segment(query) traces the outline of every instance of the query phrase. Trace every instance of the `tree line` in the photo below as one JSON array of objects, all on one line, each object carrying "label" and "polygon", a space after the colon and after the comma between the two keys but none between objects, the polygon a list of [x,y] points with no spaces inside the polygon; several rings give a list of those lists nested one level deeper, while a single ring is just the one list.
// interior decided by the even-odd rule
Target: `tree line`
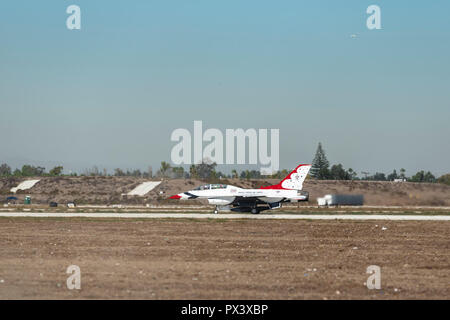
[{"label": "tree line", "polygon": [[62,174],[63,168],[62,166],[56,166],[47,172],[44,167],[28,165],[23,165],[21,169],[17,168],[13,171],[9,165],[4,163],[0,165],[0,177],[11,177],[9,176],[17,177],[21,177],[44,176],[59,176]]},{"label": "tree line", "polygon": [[[47,172],[44,167],[28,165],[23,166],[14,170],[7,164],[0,165],[0,177],[30,177],[53,176],[126,176],[146,178],[194,178],[204,180],[215,180],[227,178],[246,179],[255,179],[266,178],[269,176],[262,176],[258,170],[244,170],[239,172],[235,170],[228,174],[216,170],[217,164],[205,158],[201,164],[194,164],[190,166],[189,170],[186,170],[182,167],[171,166],[171,164],[163,160],[159,168],[154,175],[151,165],[146,172],[139,169],[127,169],[115,168],[112,173],[108,173],[106,169],[101,170],[96,166],[85,169],[80,173],[63,174],[63,166],[56,166]],[[290,172],[284,169],[269,177],[276,178],[283,178]]]},{"label": "tree line", "polygon": [[[154,174],[151,165],[145,172],[138,169],[127,169],[115,168],[112,173],[108,173],[106,169],[101,170],[96,166],[88,169],[84,169],[82,173],[77,173],[63,174],[63,166],[56,166],[47,172],[44,167],[28,165],[23,165],[21,169],[12,170],[10,166],[5,163],[0,165],[0,177],[64,176],[127,176],[145,178],[162,178],[183,179],[193,178],[212,182],[224,179],[264,179],[271,178],[282,179],[288,175],[290,170],[283,169],[270,176],[263,175],[257,170],[246,170],[238,171],[234,169],[228,174],[216,170],[217,164],[205,158],[201,164],[192,164],[187,171],[182,167],[173,166],[169,163],[165,161],[161,162],[160,167]],[[409,177],[406,176],[406,170],[402,168],[398,171],[394,169],[392,173],[388,174],[377,172],[371,176],[369,172],[362,171],[360,176],[351,168],[345,169],[342,164],[338,164],[330,165],[321,143],[319,143],[312,164],[310,172],[310,177],[318,180],[356,180],[379,181],[392,181],[398,179],[413,182],[435,182],[444,183],[450,185],[450,173],[437,178],[429,171],[420,171]]]},{"label": "tree line", "polygon": [[351,168],[345,169],[342,164],[333,164],[331,167],[321,143],[319,142],[310,172],[311,177],[320,180],[357,180],[380,181],[393,181],[399,179],[412,182],[427,182],[431,183],[438,182],[449,184],[450,174],[444,175],[438,179],[429,171],[420,171],[409,177],[406,176],[406,170],[402,167],[398,172],[395,168],[392,173],[388,174],[380,172],[370,175],[370,173],[365,171],[360,172],[363,176],[359,177],[357,172]]}]

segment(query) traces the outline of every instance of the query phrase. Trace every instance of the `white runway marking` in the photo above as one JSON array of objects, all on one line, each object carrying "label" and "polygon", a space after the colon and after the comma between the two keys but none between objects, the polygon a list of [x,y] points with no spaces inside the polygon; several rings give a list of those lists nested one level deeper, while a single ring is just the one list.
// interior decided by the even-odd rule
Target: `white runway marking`
[{"label": "white runway marking", "polygon": [[309,220],[399,220],[422,221],[450,221],[450,215],[368,215],[336,214],[338,215],[310,214],[306,215],[300,214],[261,214],[257,215],[249,214],[213,214],[191,213],[69,213],[50,213],[16,212],[1,212],[0,217],[49,217],[68,218],[73,217],[96,218],[143,218],[147,219],[158,218],[167,218],[202,219],[260,219]]}]

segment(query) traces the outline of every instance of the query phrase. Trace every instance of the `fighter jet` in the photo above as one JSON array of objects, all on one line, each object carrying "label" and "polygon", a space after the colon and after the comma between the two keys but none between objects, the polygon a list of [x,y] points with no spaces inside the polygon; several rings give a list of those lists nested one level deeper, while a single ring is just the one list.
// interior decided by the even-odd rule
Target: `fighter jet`
[{"label": "fighter jet", "polygon": [[224,184],[208,184],[200,186],[192,190],[171,196],[170,199],[188,200],[191,199],[207,199],[209,204],[215,205],[214,213],[221,211],[251,212],[253,214],[258,214],[264,210],[280,208],[283,202],[289,202],[308,201],[309,193],[302,190],[304,181],[311,167],[309,164],[300,164],[285,178],[277,184],[256,189],[246,189]]}]

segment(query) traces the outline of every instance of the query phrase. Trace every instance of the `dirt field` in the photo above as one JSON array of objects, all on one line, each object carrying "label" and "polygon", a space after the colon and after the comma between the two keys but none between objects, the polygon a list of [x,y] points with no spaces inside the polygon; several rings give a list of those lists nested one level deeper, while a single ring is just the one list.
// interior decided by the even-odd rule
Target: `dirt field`
[{"label": "dirt field", "polygon": [[[450,222],[414,222],[372,221],[368,222],[332,221],[279,221],[275,220],[257,221],[233,220],[160,220],[76,219],[0,218],[0,299],[64,299],[68,298],[145,299],[400,299],[450,299]],[[66,286],[66,268],[73,263],[81,268],[81,290],[69,290]],[[364,284],[369,276],[365,270],[370,265],[381,266],[381,290],[369,290]]]}]

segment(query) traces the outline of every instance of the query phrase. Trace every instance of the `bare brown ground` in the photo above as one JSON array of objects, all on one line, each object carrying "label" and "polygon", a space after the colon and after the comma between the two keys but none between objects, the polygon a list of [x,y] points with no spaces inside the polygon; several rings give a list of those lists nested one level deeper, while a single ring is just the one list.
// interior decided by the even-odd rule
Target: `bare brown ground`
[{"label": "bare brown ground", "polygon": [[[450,299],[450,224],[446,222],[409,222],[377,221],[363,222],[341,221],[254,221],[232,220],[225,221],[171,220],[132,221],[97,219],[36,219],[2,218],[0,222],[0,299],[71,299],[76,298],[99,299],[297,299]],[[76,263],[81,269],[81,290],[69,290],[66,286],[66,267]],[[366,268],[370,265],[381,266],[381,290],[369,290],[364,284],[367,279]]]}]

